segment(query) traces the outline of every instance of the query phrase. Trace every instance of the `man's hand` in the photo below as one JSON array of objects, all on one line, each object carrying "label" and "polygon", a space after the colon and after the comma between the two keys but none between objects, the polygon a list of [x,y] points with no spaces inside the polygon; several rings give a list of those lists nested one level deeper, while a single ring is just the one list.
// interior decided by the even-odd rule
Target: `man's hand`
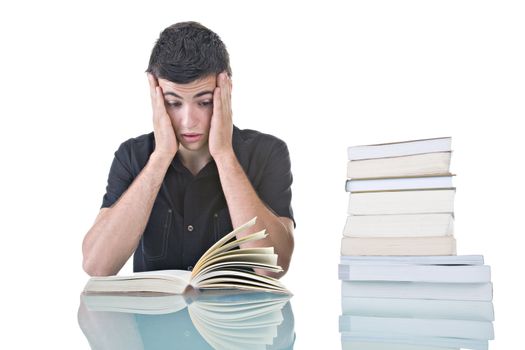
[{"label": "man's hand", "polygon": [[154,153],[161,157],[165,157],[169,159],[173,158],[178,150],[178,140],[177,140],[173,125],[166,110],[162,89],[159,85],[157,78],[153,75],[147,72],[150,89],[150,93],[153,113],[153,120],[155,143],[155,148]]},{"label": "man's hand", "polygon": [[209,150],[212,157],[216,160],[221,156],[233,152],[232,141],[232,135],[233,129],[231,105],[231,90],[232,86],[231,81],[226,72],[222,72],[217,77],[217,86],[214,91],[213,98],[213,114],[211,119],[211,123],[209,137]]}]

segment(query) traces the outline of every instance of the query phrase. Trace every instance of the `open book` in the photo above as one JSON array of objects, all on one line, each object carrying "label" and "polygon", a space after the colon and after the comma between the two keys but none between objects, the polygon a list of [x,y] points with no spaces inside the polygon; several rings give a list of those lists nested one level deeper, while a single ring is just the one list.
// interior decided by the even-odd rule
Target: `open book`
[{"label": "open book", "polygon": [[286,294],[244,291],[216,291],[212,290],[181,295],[154,293],[82,293],[78,318],[80,325],[91,345],[104,339],[108,340],[102,348],[146,349],[155,344],[154,348],[172,348],[174,344],[189,349],[209,349],[202,340],[215,349],[233,350],[256,349],[264,350],[269,346],[279,344],[293,333],[293,326],[287,319],[293,318],[290,307],[286,306],[291,296]]},{"label": "open book", "polygon": [[157,292],[177,294],[182,294],[189,286],[198,289],[228,289],[232,288],[250,290],[268,291],[288,293],[283,284],[277,279],[255,273],[253,269],[262,269],[274,272],[279,272],[283,269],[277,265],[277,255],[272,247],[246,248],[240,248],[241,244],[263,239],[268,235],[264,230],[237,239],[237,234],[255,225],[256,217],[225,236],[208,249],[198,261],[192,271],[178,270],[161,270],[136,273],[130,276],[91,277],[84,288],[84,292]]}]

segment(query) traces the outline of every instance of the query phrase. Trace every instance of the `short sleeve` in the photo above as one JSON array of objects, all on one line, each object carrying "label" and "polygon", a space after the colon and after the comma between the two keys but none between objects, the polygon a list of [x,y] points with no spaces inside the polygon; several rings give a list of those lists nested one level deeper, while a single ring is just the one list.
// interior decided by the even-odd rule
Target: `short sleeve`
[{"label": "short sleeve", "polygon": [[105,196],[104,194],[101,208],[111,207],[129,187],[133,181],[134,178],[131,171],[130,153],[128,147],[126,147],[126,143],[122,143],[114,155],[114,158],[109,172]]},{"label": "short sleeve", "polygon": [[293,180],[291,169],[291,165],[289,153],[286,143],[281,140],[277,140],[272,146],[262,175],[261,182],[258,188],[258,194],[261,200],[266,203],[269,208],[278,216],[289,217],[294,223],[294,227],[296,226],[291,205],[291,200],[292,196],[291,187]]}]

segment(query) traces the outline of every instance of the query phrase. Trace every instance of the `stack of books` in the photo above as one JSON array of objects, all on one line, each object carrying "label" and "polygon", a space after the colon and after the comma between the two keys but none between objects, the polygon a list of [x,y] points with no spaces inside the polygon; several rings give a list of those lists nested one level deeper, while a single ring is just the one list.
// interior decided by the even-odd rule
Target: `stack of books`
[{"label": "stack of books", "polygon": [[349,193],[348,215],[342,238],[341,255],[452,255],[456,253],[456,242],[453,234],[454,224],[454,203],[455,189],[452,184],[452,175],[449,170],[451,157],[451,138],[439,138],[387,144],[351,147],[348,148],[348,159],[346,189]]},{"label": "stack of books", "polygon": [[456,256],[456,243],[453,230],[455,189],[452,185],[452,175],[449,170],[451,157],[451,138],[436,138],[387,144],[352,147],[348,149],[348,178],[345,189],[350,192],[347,219],[342,238],[339,278],[342,282],[342,312],[339,323],[343,349],[448,349],[453,348],[488,349],[488,340],[494,338],[491,272],[481,255],[468,255]]}]

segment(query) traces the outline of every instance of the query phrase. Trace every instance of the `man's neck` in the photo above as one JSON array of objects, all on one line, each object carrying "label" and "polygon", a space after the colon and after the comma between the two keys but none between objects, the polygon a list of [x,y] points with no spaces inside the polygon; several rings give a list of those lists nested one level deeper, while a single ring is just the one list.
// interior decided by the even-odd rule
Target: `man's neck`
[{"label": "man's neck", "polygon": [[178,151],[182,163],[194,176],[200,172],[209,162],[212,158],[208,148],[207,147],[201,150],[195,151],[191,151],[186,149],[181,145]]}]

